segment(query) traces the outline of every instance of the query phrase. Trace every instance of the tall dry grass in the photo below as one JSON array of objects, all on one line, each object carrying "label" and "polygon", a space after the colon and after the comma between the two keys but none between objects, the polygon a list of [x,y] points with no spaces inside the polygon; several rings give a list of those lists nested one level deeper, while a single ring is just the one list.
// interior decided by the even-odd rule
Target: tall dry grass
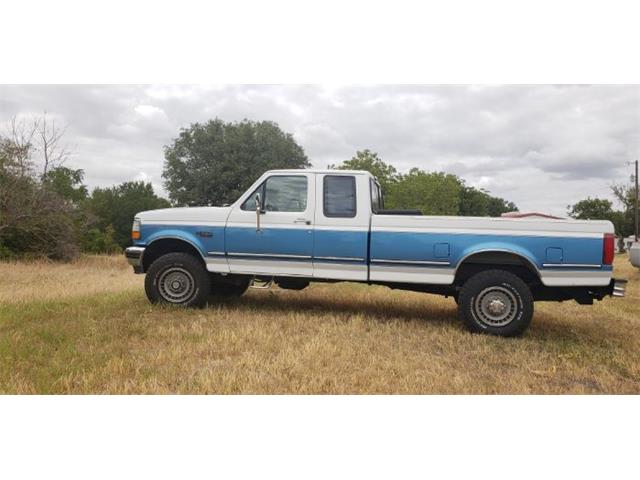
[{"label": "tall dry grass", "polygon": [[[631,278],[626,299],[608,299],[593,306],[580,306],[572,302],[537,304],[533,325],[522,338],[508,339],[468,334],[457,319],[455,304],[451,299],[353,284],[316,284],[301,292],[280,290],[252,291],[237,301],[218,303],[200,311],[151,306],[143,295],[142,277],[133,275],[121,258],[88,258],[75,265],[0,264],[0,391],[8,393],[636,393],[640,392],[640,275],[622,256],[616,260],[616,275]],[[13,285],[14,295],[6,295],[5,286]]]},{"label": "tall dry grass", "polygon": [[132,275],[131,269],[121,256],[85,255],[72,263],[62,263],[44,260],[39,260],[28,262],[16,262],[0,263],[0,304],[10,304],[40,301],[58,300],[93,295],[121,292],[131,288],[140,288],[143,282],[142,276]]}]

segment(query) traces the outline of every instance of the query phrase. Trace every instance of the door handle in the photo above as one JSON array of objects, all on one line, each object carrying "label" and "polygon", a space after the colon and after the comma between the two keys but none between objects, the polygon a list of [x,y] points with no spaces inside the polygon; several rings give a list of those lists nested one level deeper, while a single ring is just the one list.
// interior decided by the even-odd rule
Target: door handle
[{"label": "door handle", "polygon": [[295,220],[294,219],[294,223],[298,224],[303,223],[307,225],[311,225],[311,221],[303,218],[299,218]]}]

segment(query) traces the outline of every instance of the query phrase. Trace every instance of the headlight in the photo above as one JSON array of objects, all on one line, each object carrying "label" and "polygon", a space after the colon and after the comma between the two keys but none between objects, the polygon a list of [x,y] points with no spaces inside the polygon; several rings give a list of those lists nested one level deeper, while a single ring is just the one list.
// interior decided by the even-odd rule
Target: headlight
[{"label": "headlight", "polygon": [[134,218],[131,235],[132,240],[136,240],[140,239],[141,234],[140,233],[141,222],[139,218]]}]

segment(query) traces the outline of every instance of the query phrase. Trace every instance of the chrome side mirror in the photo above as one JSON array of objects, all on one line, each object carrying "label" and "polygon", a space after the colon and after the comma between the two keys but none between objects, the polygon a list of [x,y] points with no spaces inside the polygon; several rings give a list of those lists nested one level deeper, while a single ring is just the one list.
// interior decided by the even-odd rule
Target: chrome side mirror
[{"label": "chrome side mirror", "polygon": [[257,193],[255,198],[256,212],[256,230],[257,232],[261,231],[260,222],[261,208],[262,210],[261,204],[261,200],[260,195],[261,194]]}]

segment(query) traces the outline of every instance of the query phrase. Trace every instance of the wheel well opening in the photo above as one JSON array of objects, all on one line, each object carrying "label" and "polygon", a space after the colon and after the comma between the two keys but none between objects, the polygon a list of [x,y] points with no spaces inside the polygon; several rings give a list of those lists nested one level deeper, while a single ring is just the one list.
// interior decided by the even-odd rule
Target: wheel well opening
[{"label": "wheel well opening", "polygon": [[178,252],[191,254],[205,264],[201,254],[193,245],[186,241],[180,239],[168,238],[167,238],[154,241],[145,248],[142,264],[144,273],[146,272],[154,261],[161,256],[166,254]]},{"label": "wheel well opening", "polygon": [[459,286],[472,276],[481,271],[491,269],[499,269],[508,271],[518,276],[529,285],[536,285],[540,284],[540,277],[537,270],[529,260],[522,256],[511,252],[490,251],[473,254],[463,260],[457,269],[454,282],[455,285]]}]

